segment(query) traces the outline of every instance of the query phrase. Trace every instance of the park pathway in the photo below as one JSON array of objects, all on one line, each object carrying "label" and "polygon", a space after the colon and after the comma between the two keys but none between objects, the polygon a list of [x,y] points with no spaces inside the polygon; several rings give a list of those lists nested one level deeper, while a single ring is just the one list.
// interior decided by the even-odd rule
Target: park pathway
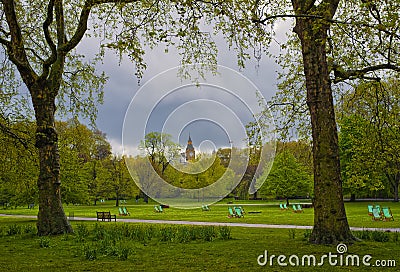
[{"label": "park pathway", "polygon": [[[118,218],[117,222],[135,223],[158,224],[164,224],[187,225],[210,226],[225,226],[234,227],[257,228],[284,229],[312,229],[312,226],[294,225],[286,225],[264,224],[236,223],[224,222],[215,222],[193,221],[165,220],[134,219]],[[365,230],[372,231],[399,232],[400,232],[400,228],[371,228],[351,227],[350,229],[353,231],[361,231]],[[96,218],[86,217],[75,217],[69,219],[75,221],[96,221]],[[37,218],[37,216],[21,215],[14,215],[0,214],[0,216],[14,217],[23,218]]]}]

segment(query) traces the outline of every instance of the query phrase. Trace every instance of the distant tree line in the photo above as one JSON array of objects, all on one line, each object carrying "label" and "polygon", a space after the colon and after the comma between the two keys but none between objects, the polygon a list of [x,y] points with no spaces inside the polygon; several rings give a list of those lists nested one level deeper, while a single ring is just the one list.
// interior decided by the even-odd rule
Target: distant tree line
[{"label": "distant tree line", "polygon": [[[97,129],[93,130],[75,120],[75,118],[67,121],[57,121],[56,126],[59,136],[60,163],[62,187],[61,193],[63,204],[78,204],[95,205],[101,199],[115,199],[118,206],[118,200],[135,197],[139,192],[126,167],[124,157],[112,154],[110,143],[106,140],[106,135]],[[38,202],[37,178],[39,171],[39,167],[37,155],[37,150],[34,146],[34,123],[24,121],[13,124],[12,130],[19,133],[21,141],[17,141],[14,137],[10,137],[4,133],[0,133],[1,142],[4,143],[0,147],[0,204],[14,206],[27,205]]]}]

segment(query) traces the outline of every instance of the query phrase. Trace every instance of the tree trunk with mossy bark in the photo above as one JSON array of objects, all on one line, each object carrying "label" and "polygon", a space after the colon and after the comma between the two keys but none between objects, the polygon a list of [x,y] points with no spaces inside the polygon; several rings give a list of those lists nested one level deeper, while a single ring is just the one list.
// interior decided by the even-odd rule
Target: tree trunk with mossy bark
[{"label": "tree trunk with mossy bark", "polygon": [[40,169],[38,181],[39,195],[39,209],[37,225],[38,235],[54,235],[73,232],[72,227],[68,221],[62,206],[60,188],[61,184],[60,179],[60,160],[58,148],[58,135],[55,128],[55,122],[54,118],[55,114],[55,91],[51,89],[51,83],[46,81],[41,83],[37,83],[32,86],[30,90],[35,111],[37,128],[36,129],[36,146],[39,152],[39,165]]},{"label": "tree trunk with mossy bark", "polygon": [[[347,242],[355,240],[348,225],[343,199],[342,184],[340,170],[338,139],[331,85],[326,57],[326,44],[329,25],[327,21],[332,18],[339,1],[330,1],[332,5],[321,6],[310,8],[305,6],[304,1],[292,1],[297,15],[296,24],[294,31],[300,39],[301,43],[307,92],[307,103],[311,117],[313,144],[314,182],[314,226],[310,242],[318,244],[334,244],[340,242]],[[322,16],[328,20],[312,18],[315,15]]]}]

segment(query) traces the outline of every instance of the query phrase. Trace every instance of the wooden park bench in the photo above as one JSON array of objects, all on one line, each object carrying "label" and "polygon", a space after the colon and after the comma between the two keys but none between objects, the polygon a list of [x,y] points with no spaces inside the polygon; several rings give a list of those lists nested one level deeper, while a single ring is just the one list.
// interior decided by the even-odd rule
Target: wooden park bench
[{"label": "wooden park bench", "polygon": [[116,222],[116,215],[111,215],[110,211],[106,212],[97,212],[97,221],[101,220],[102,221],[111,221],[113,218]]}]

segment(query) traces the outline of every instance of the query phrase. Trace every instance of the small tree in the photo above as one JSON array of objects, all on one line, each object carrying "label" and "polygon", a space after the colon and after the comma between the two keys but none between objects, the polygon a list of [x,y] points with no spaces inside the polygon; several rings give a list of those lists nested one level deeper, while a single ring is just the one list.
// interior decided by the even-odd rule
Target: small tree
[{"label": "small tree", "polygon": [[179,152],[181,148],[178,144],[174,143],[171,139],[171,135],[163,133],[155,132],[151,132],[147,134],[146,133],[144,141],[141,142],[140,148],[143,152],[145,156],[147,156],[154,169],[163,177],[166,170],[169,165],[170,161],[179,156]]},{"label": "small tree", "polygon": [[291,153],[285,151],[276,156],[273,166],[265,183],[262,187],[261,190],[263,193],[286,199],[288,206],[289,204],[289,199],[298,196],[309,196],[311,193],[312,182],[312,178],[307,172],[305,168],[297,162],[295,158]]},{"label": "small tree", "polygon": [[133,197],[133,195],[137,194],[137,188],[128,171],[126,163],[125,157],[119,157],[114,155],[107,163],[107,168],[109,172],[109,187],[112,188],[112,193],[115,197],[116,201],[116,206],[119,207],[119,200],[123,197]]}]

